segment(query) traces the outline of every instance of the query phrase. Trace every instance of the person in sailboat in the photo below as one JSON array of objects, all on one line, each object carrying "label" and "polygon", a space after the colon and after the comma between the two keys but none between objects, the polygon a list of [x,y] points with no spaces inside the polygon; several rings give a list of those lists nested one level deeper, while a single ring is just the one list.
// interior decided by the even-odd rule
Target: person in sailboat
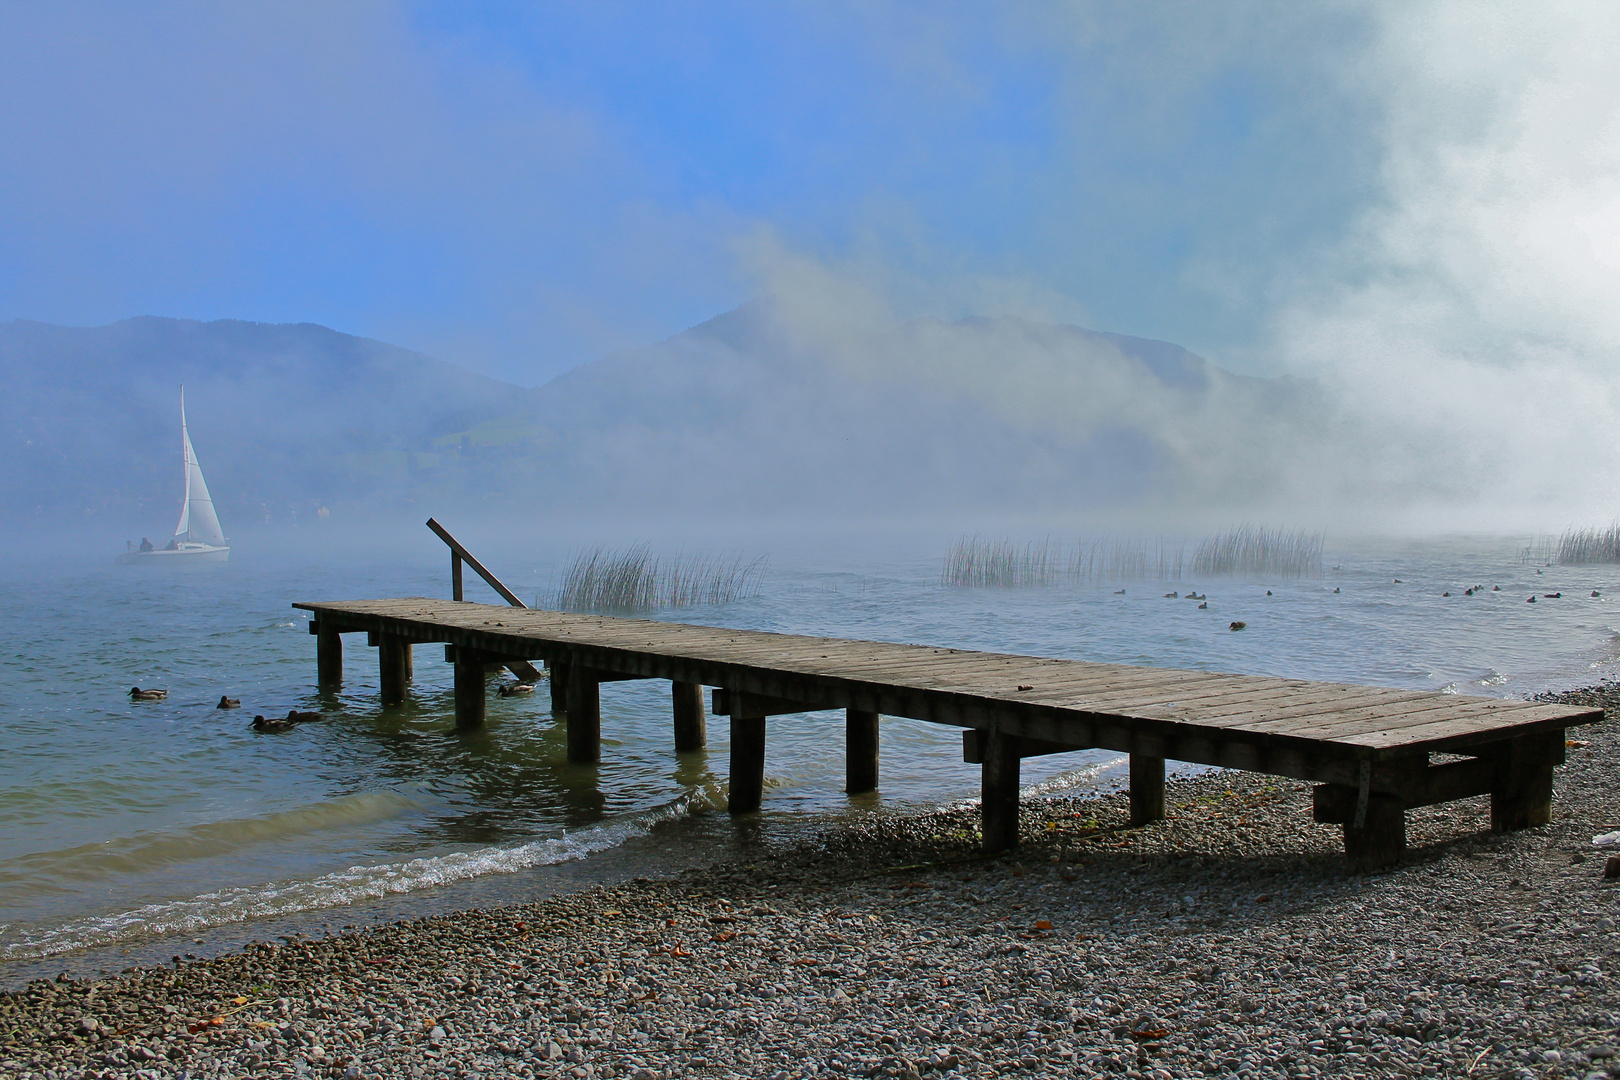
[{"label": "person in sailboat", "polygon": [[143,537],[138,549],[142,552],[149,552],[155,549],[149,538]]}]

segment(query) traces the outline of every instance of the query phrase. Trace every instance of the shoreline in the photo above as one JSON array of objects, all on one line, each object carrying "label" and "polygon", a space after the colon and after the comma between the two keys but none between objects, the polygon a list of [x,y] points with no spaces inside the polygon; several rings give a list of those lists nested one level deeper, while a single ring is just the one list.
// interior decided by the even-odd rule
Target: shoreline
[{"label": "shoreline", "polygon": [[[1338,829],[1311,822],[1309,785],[1255,774],[1214,772],[1170,779],[1168,820],[1129,830],[1123,793],[1028,800],[1020,821],[1023,847],[990,859],[976,853],[976,808],[863,819],[781,839],[740,825],[741,856],[718,865],[525,903],[396,922],[322,938],[253,945],[220,957],[92,980],[37,981],[0,997],[1,1065],[17,1076],[380,1076],[738,1077],[1075,1075],[1176,1076],[1577,1076],[1620,1072],[1620,880],[1606,879],[1591,837],[1620,827],[1620,736],[1609,723],[1570,731],[1578,746],[1559,770],[1551,825],[1492,835],[1484,797],[1409,812],[1409,857],[1395,870],[1359,877],[1345,871]],[[1606,685],[1557,696],[1620,710],[1620,686]]]}]

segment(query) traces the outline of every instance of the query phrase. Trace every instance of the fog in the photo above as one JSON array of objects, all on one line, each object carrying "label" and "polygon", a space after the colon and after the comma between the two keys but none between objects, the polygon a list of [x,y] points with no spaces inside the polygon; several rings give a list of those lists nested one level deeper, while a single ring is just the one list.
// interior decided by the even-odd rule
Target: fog
[{"label": "fog", "polygon": [[[9,465],[0,498],[20,534],[56,521],[111,545],[169,528],[180,491],[172,391],[186,381],[193,439],[230,534],[415,529],[430,512],[567,537],[698,536],[719,522],[859,531],[1200,531],[1246,520],[1349,532],[1554,532],[1619,514],[1620,77],[1612,72],[1620,15],[1586,4],[1428,3],[1014,7],[1001,9],[789,6],[773,21],[739,8],[700,18],[661,6],[479,16],[435,5],[0,8],[0,136],[13,148],[0,179],[0,320]],[[72,344],[51,326],[93,327]]]}]

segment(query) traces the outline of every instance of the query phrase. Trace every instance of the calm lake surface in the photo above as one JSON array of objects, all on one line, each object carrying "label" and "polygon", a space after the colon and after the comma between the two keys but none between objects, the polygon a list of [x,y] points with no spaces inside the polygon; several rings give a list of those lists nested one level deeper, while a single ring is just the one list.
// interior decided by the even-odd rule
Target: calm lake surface
[{"label": "calm lake surface", "polygon": [[[725,812],[726,721],[711,719],[709,750],[677,758],[671,748],[667,683],[625,683],[603,686],[604,761],[598,769],[567,764],[563,729],[550,718],[548,694],[490,699],[487,731],[452,733],[451,672],[438,645],[417,647],[413,700],[398,708],[379,705],[375,652],[349,635],[342,692],[315,693],[314,641],[294,600],[449,594],[444,550],[427,545],[385,558],[372,554],[276,555],[240,542],[227,565],[120,568],[108,559],[11,570],[1,579],[0,642],[6,661],[0,704],[8,751],[0,759],[0,966],[9,981],[57,970],[123,966],[202,944],[214,949],[255,937],[536,894],[688,862],[740,841]],[[873,549],[830,543],[748,549],[772,557],[758,597],[655,615],[673,620],[1119,662],[1511,696],[1601,681],[1617,670],[1617,567],[1541,567],[1520,559],[1521,537],[1329,545],[1321,579],[1130,581],[1071,587],[967,590],[940,584],[946,536]],[[884,720],[881,794],[853,800],[842,794],[842,714],[824,713],[770,721],[765,814],[748,828],[793,829],[841,815],[883,813],[975,797],[978,767],[962,764],[959,731],[903,720]],[[1026,784],[1047,788],[1113,784],[1122,775],[1117,757],[1099,751],[1026,761]],[[487,559],[525,599],[553,589],[565,551],[542,557],[509,549]],[[253,713],[284,716],[289,708],[321,710],[325,719],[278,736],[251,732]],[[167,687],[166,701],[130,702],[131,685]],[[1205,592],[1209,609],[1164,592]],[[221,693],[242,699],[242,710],[216,710]]]}]

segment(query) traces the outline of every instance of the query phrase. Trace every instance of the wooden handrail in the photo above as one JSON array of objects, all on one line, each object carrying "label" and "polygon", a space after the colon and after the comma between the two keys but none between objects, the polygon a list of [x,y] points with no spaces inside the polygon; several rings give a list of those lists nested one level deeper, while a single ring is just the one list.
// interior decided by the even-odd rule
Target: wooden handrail
[{"label": "wooden handrail", "polygon": [[520,608],[528,607],[521,600],[472,555],[433,517],[425,523],[452,549],[452,583],[453,601],[463,601],[461,564],[464,560],[499,594],[512,606]]}]

